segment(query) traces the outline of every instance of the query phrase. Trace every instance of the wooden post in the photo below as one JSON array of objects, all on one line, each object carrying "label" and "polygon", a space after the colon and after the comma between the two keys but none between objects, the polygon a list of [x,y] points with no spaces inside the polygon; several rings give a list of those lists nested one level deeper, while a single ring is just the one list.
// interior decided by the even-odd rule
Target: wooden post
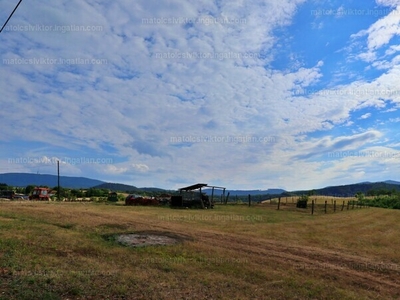
[{"label": "wooden post", "polygon": [[222,200],[226,202],[224,203],[227,204],[227,202],[225,196],[225,188],[223,188],[223,192],[221,196],[222,196]]},{"label": "wooden post", "polygon": [[352,209],[354,209],[355,203],[355,201],[353,199],[352,205]]},{"label": "wooden post", "polygon": [[57,165],[58,181],[58,187],[57,196],[57,200],[60,201],[60,173],[59,164],[59,160],[57,161]]},{"label": "wooden post", "polygon": [[336,200],[334,200],[334,212],[336,212]]},{"label": "wooden post", "polygon": [[347,210],[349,210],[349,205],[350,201],[348,199],[347,204]]},{"label": "wooden post", "polygon": [[226,200],[226,204],[228,202],[230,194],[230,192],[228,192],[227,196],[225,202]]},{"label": "wooden post", "polygon": [[280,209],[280,205],[281,197],[279,197],[278,200],[278,209],[277,207],[278,211]]},{"label": "wooden post", "polygon": [[200,202],[203,209],[205,208],[205,205],[202,198],[202,191],[201,186],[199,190],[200,192]]},{"label": "wooden post", "polygon": [[345,201],[344,200],[341,208],[341,211],[343,211],[345,205]]},{"label": "wooden post", "polygon": [[248,198],[248,205],[250,208],[251,204],[251,196],[249,193]]},{"label": "wooden post", "polygon": [[314,212],[314,200],[312,200],[312,209],[311,213],[313,216]]},{"label": "wooden post", "polygon": [[325,204],[324,209],[326,215],[327,212],[327,200],[325,200]]}]

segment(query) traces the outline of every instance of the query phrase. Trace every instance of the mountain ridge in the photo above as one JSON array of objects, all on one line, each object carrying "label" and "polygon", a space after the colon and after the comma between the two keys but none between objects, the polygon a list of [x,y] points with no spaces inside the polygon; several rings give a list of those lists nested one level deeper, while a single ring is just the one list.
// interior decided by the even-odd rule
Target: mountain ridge
[{"label": "mountain ridge", "polygon": [[[225,195],[236,196],[245,196],[250,195],[254,196],[261,195],[283,195],[292,194],[297,195],[306,194],[312,191],[319,195],[336,196],[354,196],[357,192],[361,192],[365,194],[370,190],[375,189],[400,191],[400,181],[386,180],[378,182],[371,182],[367,181],[358,183],[334,186],[329,186],[318,189],[292,191],[290,192],[283,189],[273,188],[262,190],[258,189],[246,190],[225,190]],[[168,190],[155,187],[145,187],[141,188],[131,185],[107,182],[99,180],[84,177],[60,176],[60,185],[65,188],[83,189],[92,188],[105,188],[113,191],[134,192],[138,191],[153,192],[163,192]],[[22,187],[29,185],[42,185],[52,187],[57,186],[57,175],[28,173],[4,173],[0,175],[0,183],[4,183],[11,186]],[[222,190],[214,189],[214,196],[221,196]],[[205,188],[203,191],[211,196],[211,189]]]}]

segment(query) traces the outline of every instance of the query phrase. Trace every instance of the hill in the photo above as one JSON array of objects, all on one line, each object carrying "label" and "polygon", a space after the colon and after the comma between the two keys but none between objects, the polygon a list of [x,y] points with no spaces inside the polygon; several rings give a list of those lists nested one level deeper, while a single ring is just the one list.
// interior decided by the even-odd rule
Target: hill
[{"label": "hill", "polygon": [[[384,182],[377,182],[373,183],[369,182],[337,186],[331,186],[319,189],[313,190],[314,194],[319,195],[333,196],[342,197],[353,197],[356,193],[361,192],[365,194],[372,190],[377,190],[392,191],[390,190],[400,191],[400,183],[393,181],[388,180]],[[308,194],[311,190],[304,190],[302,191],[296,191],[291,193],[298,195],[304,194]]]},{"label": "hill", "polygon": [[[23,187],[30,185],[35,185],[39,186],[42,185],[46,186],[53,187],[57,186],[58,178],[57,180],[57,175],[44,174],[24,173],[5,173],[0,175],[0,183],[5,183],[10,186]],[[105,182],[99,180],[91,179],[83,177],[78,177],[60,176],[60,184],[62,187],[79,189],[80,188],[88,188],[96,186],[105,183]]]},{"label": "hill", "polygon": [[[80,189],[94,188],[103,189],[108,189],[112,191],[130,192],[134,193],[139,191],[150,192],[164,192],[165,190],[157,188],[139,188],[135,186],[117,183],[109,183],[99,180],[82,177],[78,177],[60,176],[60,184],[63,188]],[[58,183],[57,175],[45,174],[23,173],[5,173],[0,175],[0,183],[4,183],[10,186],[21,187],[25,187],[29,185],[55,187]]]},{"label": "hill", "polygon": [[130,193],[134,193],[140,191],[140,189],[134,186],[124,184],[116,183],[102,183],[102,184],[95,186],[92,188],[103,189],[108,189],[112,191],[121,191]]}]

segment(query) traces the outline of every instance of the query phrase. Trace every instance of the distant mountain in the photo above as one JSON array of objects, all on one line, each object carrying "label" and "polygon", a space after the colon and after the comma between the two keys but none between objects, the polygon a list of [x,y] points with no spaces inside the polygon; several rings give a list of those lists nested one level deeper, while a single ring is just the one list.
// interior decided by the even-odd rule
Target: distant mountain
[{"label": "distant mountain", "polygon": [[[319,189],[309,190],[295,191],[291,193],[299,195],[303,194],[307,194],[311,191],[315,192],[315,194],[320,195],[330,196],[345,197],[353,197],[356,193],[361,192],[365,194],[372,190],[379,190],[392,191],[390,190],[400,191],[400,182],[388,180],[384,182],[374,182],[376,183],[369,182],[365,182],[353,184],[337,186],[331,186]],[[392,182],[394,183],[387,183]]]},{"label": "distant mountain", "polygon": [[[57,186],[58,182],[57,175],[42,174],[26,173],[5,173],[0,175],[0,183],[5,183],[10,186],[25,187],[29,185],[34,185],[38,186],[42,185],[46,186],[53,187]],[[105,182],[99,180],[91,179],[83,177],[76,177],[60,176],[60,186],[67,188],[88,188],[99,185],[105,183]]]},{"label": "distant mountain", "polygon": [[114,183],[102,183],[102,184],[95,186],[93,186],[93,188],[102,189],[108,189],[112,191],[119,191],[123,192],[134,193],[140,191],[140,189],[134,186],[124,184]]},{"label": "distant mountain", "polygon": [[146,192],[164,193],[167,192],[167,193],[172,192],[172,191],[159,188],[151,187],[141,187],[140,190]]},{"label": "distant mountain", "polygon": [[[311,190],[316,194],[321,195],[345,197],[354,195],[359,192],[366,194],[372,190],[400,191],[400,182],[391,180],[387,180],[383,182],[365,182],[353,184],[337,186],[332,186]],[[139,188],[135,186],[117,183],[108,183],[103,181],[82,177],[78,177],[60,176],[60,185],[65,188],[84,189],[91,188],[108,189],[113,191],[130,192],[134,193],[140,191],[149,192],[172,192],[160,188],[152,187]],[[0,175],[0,183],[4,183],[10,186],[23,187],[30,185],[34,185],[38,186],[42,185],[52,187],[57,186],[57,175],[26,173],[5,173]],[[266,190],[226,190],[224,195],[237,196],[242,196],[274,195],[295,195],[308,194],[310,190],[288,192],[282,189],[268,189]],[[214,189],[214,196],[221,196],[222,190]],[[211,196],[211,189],[205,189],[201,190]]]},{"label": "distant mountain", "polygon": [[[250,196],[265,195],[279,195],[287,191],[280,189],[268,189],[266,190],[225,190],[225,195],[229,194],[231,196],[245,196],[252,195]],[[214,189],[214,195],[219,196],[223,193],[223,191],[219,189]],[[201,191],[204,191],[207,195],[211,195],[212,191],[211,189],[205,189]]]},{"label": "distant mountain", "polygon": [[[139,188],[135,186],[117,183],[108,183],[103,181],[81,177],[76,177],[60,176],[60,184],[62,188],[83,189],[91,188],[104,189],[108,189],[112,191],[116,191],[133,193],[141,191],[150,192],[165,192],[165,190],[157,188]],[[0,175],[0,183],[4,183],[10,186],[23,187],[30,185],[55,187],[58,183],[57,175],[27,173],[26,173],[5,173]]]},{"label": "distant mountain", "polygon": [[385,181],[384,182],[384,183],[398,185],[400,185],[400,182],[399,181],[387,180]]}]

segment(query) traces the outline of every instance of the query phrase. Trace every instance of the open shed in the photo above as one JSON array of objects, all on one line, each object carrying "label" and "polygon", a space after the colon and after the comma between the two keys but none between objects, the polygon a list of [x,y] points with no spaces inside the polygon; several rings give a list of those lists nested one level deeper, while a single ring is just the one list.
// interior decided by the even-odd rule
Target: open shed
[{"label": "open shed", "polygon": [[[222,189],[225,194],[225,188],[223,187],[211,186],[207,184],[202,183],[198,183],[193,185],[181,188],[178,190],[180,194],[176,196],[171,196],[171,207],[187,207],[210,208],[214,208],[214,189]],[[201,190],[205,188],[211,188],[212,192],[210,197]]]}]

